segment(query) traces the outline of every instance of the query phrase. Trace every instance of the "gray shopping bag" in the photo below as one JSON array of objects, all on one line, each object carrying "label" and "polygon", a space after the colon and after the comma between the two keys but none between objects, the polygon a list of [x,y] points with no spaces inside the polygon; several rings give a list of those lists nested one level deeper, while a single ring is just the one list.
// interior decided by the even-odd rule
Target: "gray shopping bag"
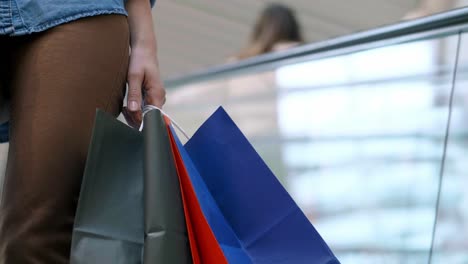
[{"label": "gray shopping bag", "polygon": [[152,111],[145,116],[145,127],[142,133],[130,128],[106,113],[98,110],[89,151],[74,225],[71,258],[71,264],[88,264],[107,263],[112,264],[155,263],[191,263],[191,258],[188,241],[179,184],[165,123],[159,111]]}]

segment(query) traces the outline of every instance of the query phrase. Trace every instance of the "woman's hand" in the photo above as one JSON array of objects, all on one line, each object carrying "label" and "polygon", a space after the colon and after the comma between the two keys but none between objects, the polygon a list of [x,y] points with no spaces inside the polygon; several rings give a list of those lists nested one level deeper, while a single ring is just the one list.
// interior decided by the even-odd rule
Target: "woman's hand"
[{"label": "woman's hand", "polygon": [[150,3],[149,0],[128,0],[126,3],[126,8],[129,14],[128,18],[131,38],[130,43],[131,49],[129,67],[127,77],[128,86],[127,107],[123,109],[123,113],[129,125],[134,127],[138,127],[142,120],[142,115],[141,108],[143,104],[150,104],[161,108],[165,101],[165,90],[160,76],[158,63],[156,37],[153,28]]}]

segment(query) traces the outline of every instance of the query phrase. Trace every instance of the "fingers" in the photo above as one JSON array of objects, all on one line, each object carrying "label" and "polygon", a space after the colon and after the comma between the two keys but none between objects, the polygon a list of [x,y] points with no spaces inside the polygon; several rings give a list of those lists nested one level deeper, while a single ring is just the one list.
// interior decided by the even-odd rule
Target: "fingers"
[{"label": "fingers", "polygon": [[142,94],[142,85],[144,74],[142,71],[135,72],[129,71],[127,78],[128,86],[127,103],[127,107],[125,110],[124,114],[127,120],[131,119],[131,122],[135,124],[136,126],[132,125],[132,126],[136,127],[141,123],[142,115],[141,117]]},{"label": "fingers", "polygon": [[129,125],[137,127],[142,123],[142,112],[141,110],[143,105],[152,105],[161,108],[165,102],[166,98],[166,92],[160,77],[157,65],[154,61],[147,62],[147,56],[140,56],[138,52],[134,51],[133,55],[130,62],[128,75],[127,76],[128,89],[127,100],[127,107],[122,111]]},{"label": "fingers", "polygon": [[147,91],[145,93],[145,104],[148,105],[153,105],[160,108],[165,104],[166,98],[165,94],[167,94],[162,86],[154,85],[149,85],[146,87],[148,87]]},{"label": "fingers", "polygon": [[127,78],[128,84],[129,85],[128,96],[127,106],[128,108],[131,112],[135,112],[141,110],[142,92],[142,84],[144,76],[144,72],[141,71],[137,72],[133,72],[129,71]]},{"label": "fingers", "polygon": [[148,74],[143,88],[145,92],[145,104],[153,105],[162,108],[166,100],[166,92],[163,85],[161,80],[160,79],[159,74],[157,71],[153,71],[153,73]]}]

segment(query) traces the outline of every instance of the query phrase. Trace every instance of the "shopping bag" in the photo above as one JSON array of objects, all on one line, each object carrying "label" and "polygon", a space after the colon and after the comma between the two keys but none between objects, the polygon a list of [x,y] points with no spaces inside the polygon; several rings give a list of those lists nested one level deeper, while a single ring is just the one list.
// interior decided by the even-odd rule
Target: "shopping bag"
[{"label": "shopping bag", "polygon": [[219,264],[228,263],[226,258],[209,225],[204,215],[199,203],[194,189],[192,185],[178,148],[170,126],[169,124],[168,131],[175,162],[179,179],[184,207],[185,216],[193,261],[194,264]]},{"label": "shopping bag", "polygon": [[173,136],[176,143],[176,146],[182,158],[183,166],[185,167],[198,202],[205,218],[210,226],[225,256],[229,263],[237,263],[241,264],[246,263],[253,263],[245,250],[243,249],[241,244],[233,231],[219,209],[214,199],[211,195],[191,160],[177,136],[175,132],[171,130]]},{"label": "shopping bag", "polygon": [[200,128],[185,146],[181,145],[175,133],[172,133],[203,212],[229,263],[282,264],[290,263],[299,264],[334,264],[339,262],[322,238],[247,140],[224,110],[220,107]]},{"label": "shopping bag", "polygon": [[0,144],[3,143],[5,143],[9,141],[9,122],[5,122],[0,124]]},{"label": "shopping bag", "polygon": [[101,111],[97,111],[96,118],[76,214],[72,241],[71,264],[82,264],[108,263],[117,264],[146,263],[191,263],[191,258],[187,235],[179,184],[166,127],[159,111],[153,111],[145,116],[145,126],[142,133],[128,127],[114,118]]}]

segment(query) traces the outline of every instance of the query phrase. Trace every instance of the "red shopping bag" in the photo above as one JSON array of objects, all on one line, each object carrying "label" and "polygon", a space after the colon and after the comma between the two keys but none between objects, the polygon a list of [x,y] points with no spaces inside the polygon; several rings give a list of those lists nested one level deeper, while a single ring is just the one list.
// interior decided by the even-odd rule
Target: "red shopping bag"
[{"label": "red shopping bag", "polygon": [[192,256],[194,264],[219,264],[228,263],[226,258],[222,250],[203,213],[192,185],[186,168],[176,144],[174,137],[170,128],[170,121],[166,118],[166,122],[168,125],[168,132],[177,172],[179,179],[186,222]]}]

